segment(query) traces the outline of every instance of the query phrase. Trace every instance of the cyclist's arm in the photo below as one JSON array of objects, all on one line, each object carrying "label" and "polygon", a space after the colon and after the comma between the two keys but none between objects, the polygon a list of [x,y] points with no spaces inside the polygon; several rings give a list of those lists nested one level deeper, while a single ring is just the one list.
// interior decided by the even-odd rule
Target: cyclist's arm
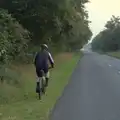
[{"label": "cyclist's arm", "polygon": [[54,67],[54,62],[53,58],[50,53],[47,54],[50,56],[48,56],[50,64],[51,64],[52,68]]}]

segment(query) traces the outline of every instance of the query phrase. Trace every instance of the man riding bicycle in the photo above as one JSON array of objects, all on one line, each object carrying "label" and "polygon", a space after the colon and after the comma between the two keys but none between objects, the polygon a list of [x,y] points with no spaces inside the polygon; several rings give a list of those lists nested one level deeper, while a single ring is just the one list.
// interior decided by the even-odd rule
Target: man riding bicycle
[{"label": "man riding bicycle", "polygon": [[36,68],[36,73],[38,78],[37,79],[37,85],[41,84],[40,83],[40,81],[42,78],[43,77],[42,74],[41,70],[44,71],[46,82],[45,87],[49,86],[48,85],[49,75],[49,66],[48,61],[50,63],[52,68],[54,68],[54,61],[49,51],[48,50],[48,46],[46,44],[42,44],[41,47],[41,51],[37,52],[37,55],[36,53],[34,64]]}]

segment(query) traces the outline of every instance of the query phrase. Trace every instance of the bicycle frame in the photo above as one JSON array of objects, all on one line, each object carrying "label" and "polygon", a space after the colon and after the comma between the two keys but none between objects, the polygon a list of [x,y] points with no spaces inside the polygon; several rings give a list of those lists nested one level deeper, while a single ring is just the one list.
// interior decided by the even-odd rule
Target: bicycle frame
[{"label": "bicycle frame", "polygon": [[[39,83],[40,87],[39,85],[40,89],[40,90],[38,94],[39,98],[40,99],[41,99],[41,95],[43,92],[44,91],[45,93],[45,85],[44,87],[45,83],[44,83],[46,79],[45,76],[45,74],[43,70],[41,70],[42,74],[41,80],[40,81],[40,85]],[[50,70],[52,67],[49,67]],[[43,90],[43,91],[42,92],[42,90]]]}]

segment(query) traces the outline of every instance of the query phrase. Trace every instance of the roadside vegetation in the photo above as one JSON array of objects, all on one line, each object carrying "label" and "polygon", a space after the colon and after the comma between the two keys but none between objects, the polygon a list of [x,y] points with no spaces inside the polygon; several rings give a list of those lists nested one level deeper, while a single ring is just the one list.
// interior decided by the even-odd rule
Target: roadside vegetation
[{"label": "roadside vegetation", "polygon": [[[73,71],[79,59],[81,54],[63,53],[65,54],[61,54],[55,57],[55,60],[57,60],[56,67],[54,70],[51,70],[51,77],[48,89],[47,88],[47,92],[45,96],[43,96],[42,101],[39,101],[35,93],[35,76],[34,67],[31,65],[24,65],[19,68],[21,72],[22,78],[22,86],[16,87],[7,85],[7,84],[0,85],[1,90],[0,91],[0,102],[1,100],[0,107],[0,119],[3,120],[48,120],[49,114],[54,106],[59,96],[61,96],[65,86],[66,86]],[[64,62],[63,60],[64,58]]]},{"label": "roadside vegetation", "polygon": [[120,51],[116,51],[118,52],[111,52],[107,53],[108,55],[116,58],[120,59]]},{"label": "roadside vegetation", "polygon": [[95,37],[92,42],[92,47],[93,51],[100,51],[104,53],[109,53],[110,51],[110,55],[117,56],[119,56],[119,52],[118,52],[120,49],[120,17],[112,16],[112,18],[108,21],[107,22],[105,25],[105,27],[103,31],[102,31],[96,36]]},{"label": "roadside vegetation", "polygon": [[0,3],[0,72],[0,81],[3,82],[3,81],[10,82],[10,80],[14,80],[14,83],[17,83],[21,80],[18,80],[20,75],[18,71],[12,67],[14,65],[29,64],[33,62],[33,59],[36,52],[40,49],[40,45],[41,43],[45,43],[49,45],[50,51],[55,54],[57,54],[60,52],[68,51],[69,52],[77,50],[75,49],[80,49],[84,44],[88,42],[92,35],[92,33],[89,27],[88,13],[85,8],[85,4],[89,1],[85,0],[56,0],[58,1],[50,0],[43,0],[45,1],[37,0],[39,1],[31,0],[26,0],[28,1],[22,0],[10,0],[12,1],[6,0],[1,0]]}]

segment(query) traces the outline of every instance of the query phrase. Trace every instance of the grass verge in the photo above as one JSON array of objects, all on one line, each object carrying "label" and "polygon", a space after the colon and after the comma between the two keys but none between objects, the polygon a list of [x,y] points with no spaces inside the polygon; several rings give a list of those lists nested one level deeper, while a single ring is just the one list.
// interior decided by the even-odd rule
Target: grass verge
[{"label": "grass verge", "polygon": [[111,52],[107,53],[108,55],[116,58],[120,59],[120,51],[116,52]]},{"label": "grass verge", "polygon": [[[21,90],[16,88],[16,89],[6,87],[6,85],[5,84],[4,88],[8,89],[10,94],[11,89],[14,94],[12,97],[12,98],[14,97],[15,98],[20,96],[21,100],[17,102],[11,102],[11,104],[5,104],[0,106],[0,120],[48,120],[48,117],[49,113],[53,107],[56,102],[57,98],[61,95],[64,88],[68,82],[69,78],[72,73],[73,69],[75,66],[80,56],[81,55],[69,54],[62,54],[56,57],[56,65],[55,69],[51,71],[51,76],[52,76],[48,87],[46,97],[45,95],[42,99],[42,101],[37,100],[35,94],[35,75],[33,66],[29,65],[30,66],[23,66],[18,68],[22,71],[23,85],[23,89]],[[22,94],[26,95],[27,98],[24,101],[23,99]],[[8,92],[7,90],[6,94]]]}]

